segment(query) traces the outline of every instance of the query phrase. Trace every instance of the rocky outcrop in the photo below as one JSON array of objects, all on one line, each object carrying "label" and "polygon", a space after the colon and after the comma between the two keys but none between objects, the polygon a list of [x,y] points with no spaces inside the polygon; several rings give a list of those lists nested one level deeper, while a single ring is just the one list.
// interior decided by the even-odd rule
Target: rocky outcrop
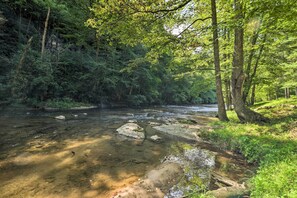
[{"label": "rocky outcrop", "polygon": [[145,177],[141,180],[125,188],[118,191],[114,197],[115,198],[129,198],[133,197],[138,198],[163,198],[169,189],[179,181],[183,174],[183,171],[180,165],[176,163],[164,163],[160,165],[155,169],[147,173]]},{"label": "rocky outcrop", "polygon": [[115,130],[119,133],[118,134],[137,139],[144,139],[145,137],[144,129],[140,127],[140,126],[135,123],[128,123]]}]

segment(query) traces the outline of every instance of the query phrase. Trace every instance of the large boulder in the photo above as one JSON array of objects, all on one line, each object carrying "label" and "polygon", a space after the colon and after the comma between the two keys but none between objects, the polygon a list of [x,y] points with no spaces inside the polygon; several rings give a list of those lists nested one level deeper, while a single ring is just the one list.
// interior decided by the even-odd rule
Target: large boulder
[{"label": "large boulder", "polygon": [[145,137],[144,129],[140,127],[140,126],[135,123],[127,123],[116,130],[119,134],[130,137],[137,139],[144,139]]}]

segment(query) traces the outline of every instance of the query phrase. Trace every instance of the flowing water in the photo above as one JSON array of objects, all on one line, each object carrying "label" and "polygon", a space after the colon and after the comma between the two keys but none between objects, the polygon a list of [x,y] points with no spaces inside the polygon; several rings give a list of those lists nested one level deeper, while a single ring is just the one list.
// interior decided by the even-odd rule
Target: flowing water
[{"label": "flowing water", "polygon": [[[190,115],[215,113],[217,109],[215,105],[207,105],[203,106],[165,106],[146,109],[117,109],[69,111],[55,111],[51,112],[39,111],[3,110],[0,115],[0,197],[6,198],[21,197],[111,197],[116,190],[132,183],[143,177],[146,172],[156,167],[165,156],[169,154],[170,149],[179,138],[174,137],[153,131],[150,135],[157,134],[162,137],[162,141],[157,143],[147,138],[143,141],[126,138],[117,134],[116,129],[129,121],[134,120],[143,128],[148,129],[150,121],[162,123],[174,118],[184,118]],[[67,119],[63,120],[54,119],[54,116],[64,115]]]}]

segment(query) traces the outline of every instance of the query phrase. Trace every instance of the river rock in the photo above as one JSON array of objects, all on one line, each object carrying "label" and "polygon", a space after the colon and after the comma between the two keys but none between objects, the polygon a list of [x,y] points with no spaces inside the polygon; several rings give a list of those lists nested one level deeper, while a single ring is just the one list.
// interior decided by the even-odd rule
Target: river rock
[{"label": "river rock", "polygon": [[152,128],[162,132],[172,135],[180,137],[191,140],[197,140],[197,132],[199,128],[194,125],[176,124],[164,124],[160,126],[155,126]]},{"label": "river rock", "polygon": [[180,164],[181,167],[183,167],[185,175],[181,181],[176,185],[172,187],[169,191],[163,198],[171,198],[184,197],[188,194],[194,189],[198,190],[203,188],[203,185],[209,186],[211,179],[211,173],[214,168],[215,164],[215,154],[210,151],[198,148],[186,148],[183,152],[176,155],[170,155],[165,158],[165,162],[169,163],[173,163]]},{"label": "river rock", "polygon": [[151,121],[150,120],[149,125],[153,126],[157,126],[161,125],[161,124],[157,122],[153,122]]},{"label": "river rock", "polygon": [[128,123],[137,123],[137,120],[128,120]]},{"label": "river rock", "polygon": [[165,194],[169,189],[179,181],[183,174],[183,170],[179,164],[171,163],[164,163],[160,165],[155,169],[148,172],[144,178],[128,187],[124,188],[117,192],[114,198],[129,198],[133,197],[142,198],[163,198]]},{"label": "river rock", "polygon": [[58,115],[60,116],[56,116],[55,119],[61,120],[65,120],[65,116],[63,115]]},{"label": "river rock", "polygon": [[160,141],[162,138],[157,135],[154,135],[150,137],[151,140],[156,141]]},{"label": "river rock", "polygon": [[197,148],[192,148],[194,149],[186,149],[184,152],[184,156],[185,156],[187,160],[189,160],[197,165],[198,167],[203,168],[214,168],[215,164],[215,157],[214,153],[211,152],[206,150]]},{"label": "river rock", "polygon": [[127,123],[116,130],[119,134],[130,137],[138,139],[143,139],[145,138],[144,129],[142,128],[138,125],[134,123]]}]

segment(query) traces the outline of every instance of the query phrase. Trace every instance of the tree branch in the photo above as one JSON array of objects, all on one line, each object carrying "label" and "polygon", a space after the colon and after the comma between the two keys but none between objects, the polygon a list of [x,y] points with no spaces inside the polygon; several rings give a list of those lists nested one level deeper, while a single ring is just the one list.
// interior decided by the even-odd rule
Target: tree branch
[{"label": "tree branch", "polygon": [[157,10],[153,10],[143,11],[146,12],[154,14],[161,12],[170,12],[175,11],[184,7],[193,0],[186,0],[186,1],[175,7],[170,9],[163,9]]},{"label": "tree branch", "polygon": [[199,18],[195,20],[181,32],[176,36],[179,37],[180,36],[185,32],[191,27],[193,26],[191,25],[193,25],[198,21],[204,21],[208,19],[211,19],[211,17],[208,17],[204,18]]},{"label": "tree branch", "polygon": [[138,10],[137,8],[133,7],[132,7],[129,3],[125,4],[136,12],[132,14],[141,13],[146,13],[155,14],[163,12],[170,12],[178,10],[184,7],[193,0],[187,0],[181,3],[181,4],[174,7],[170,9],[166,9],[150,10]]}]

